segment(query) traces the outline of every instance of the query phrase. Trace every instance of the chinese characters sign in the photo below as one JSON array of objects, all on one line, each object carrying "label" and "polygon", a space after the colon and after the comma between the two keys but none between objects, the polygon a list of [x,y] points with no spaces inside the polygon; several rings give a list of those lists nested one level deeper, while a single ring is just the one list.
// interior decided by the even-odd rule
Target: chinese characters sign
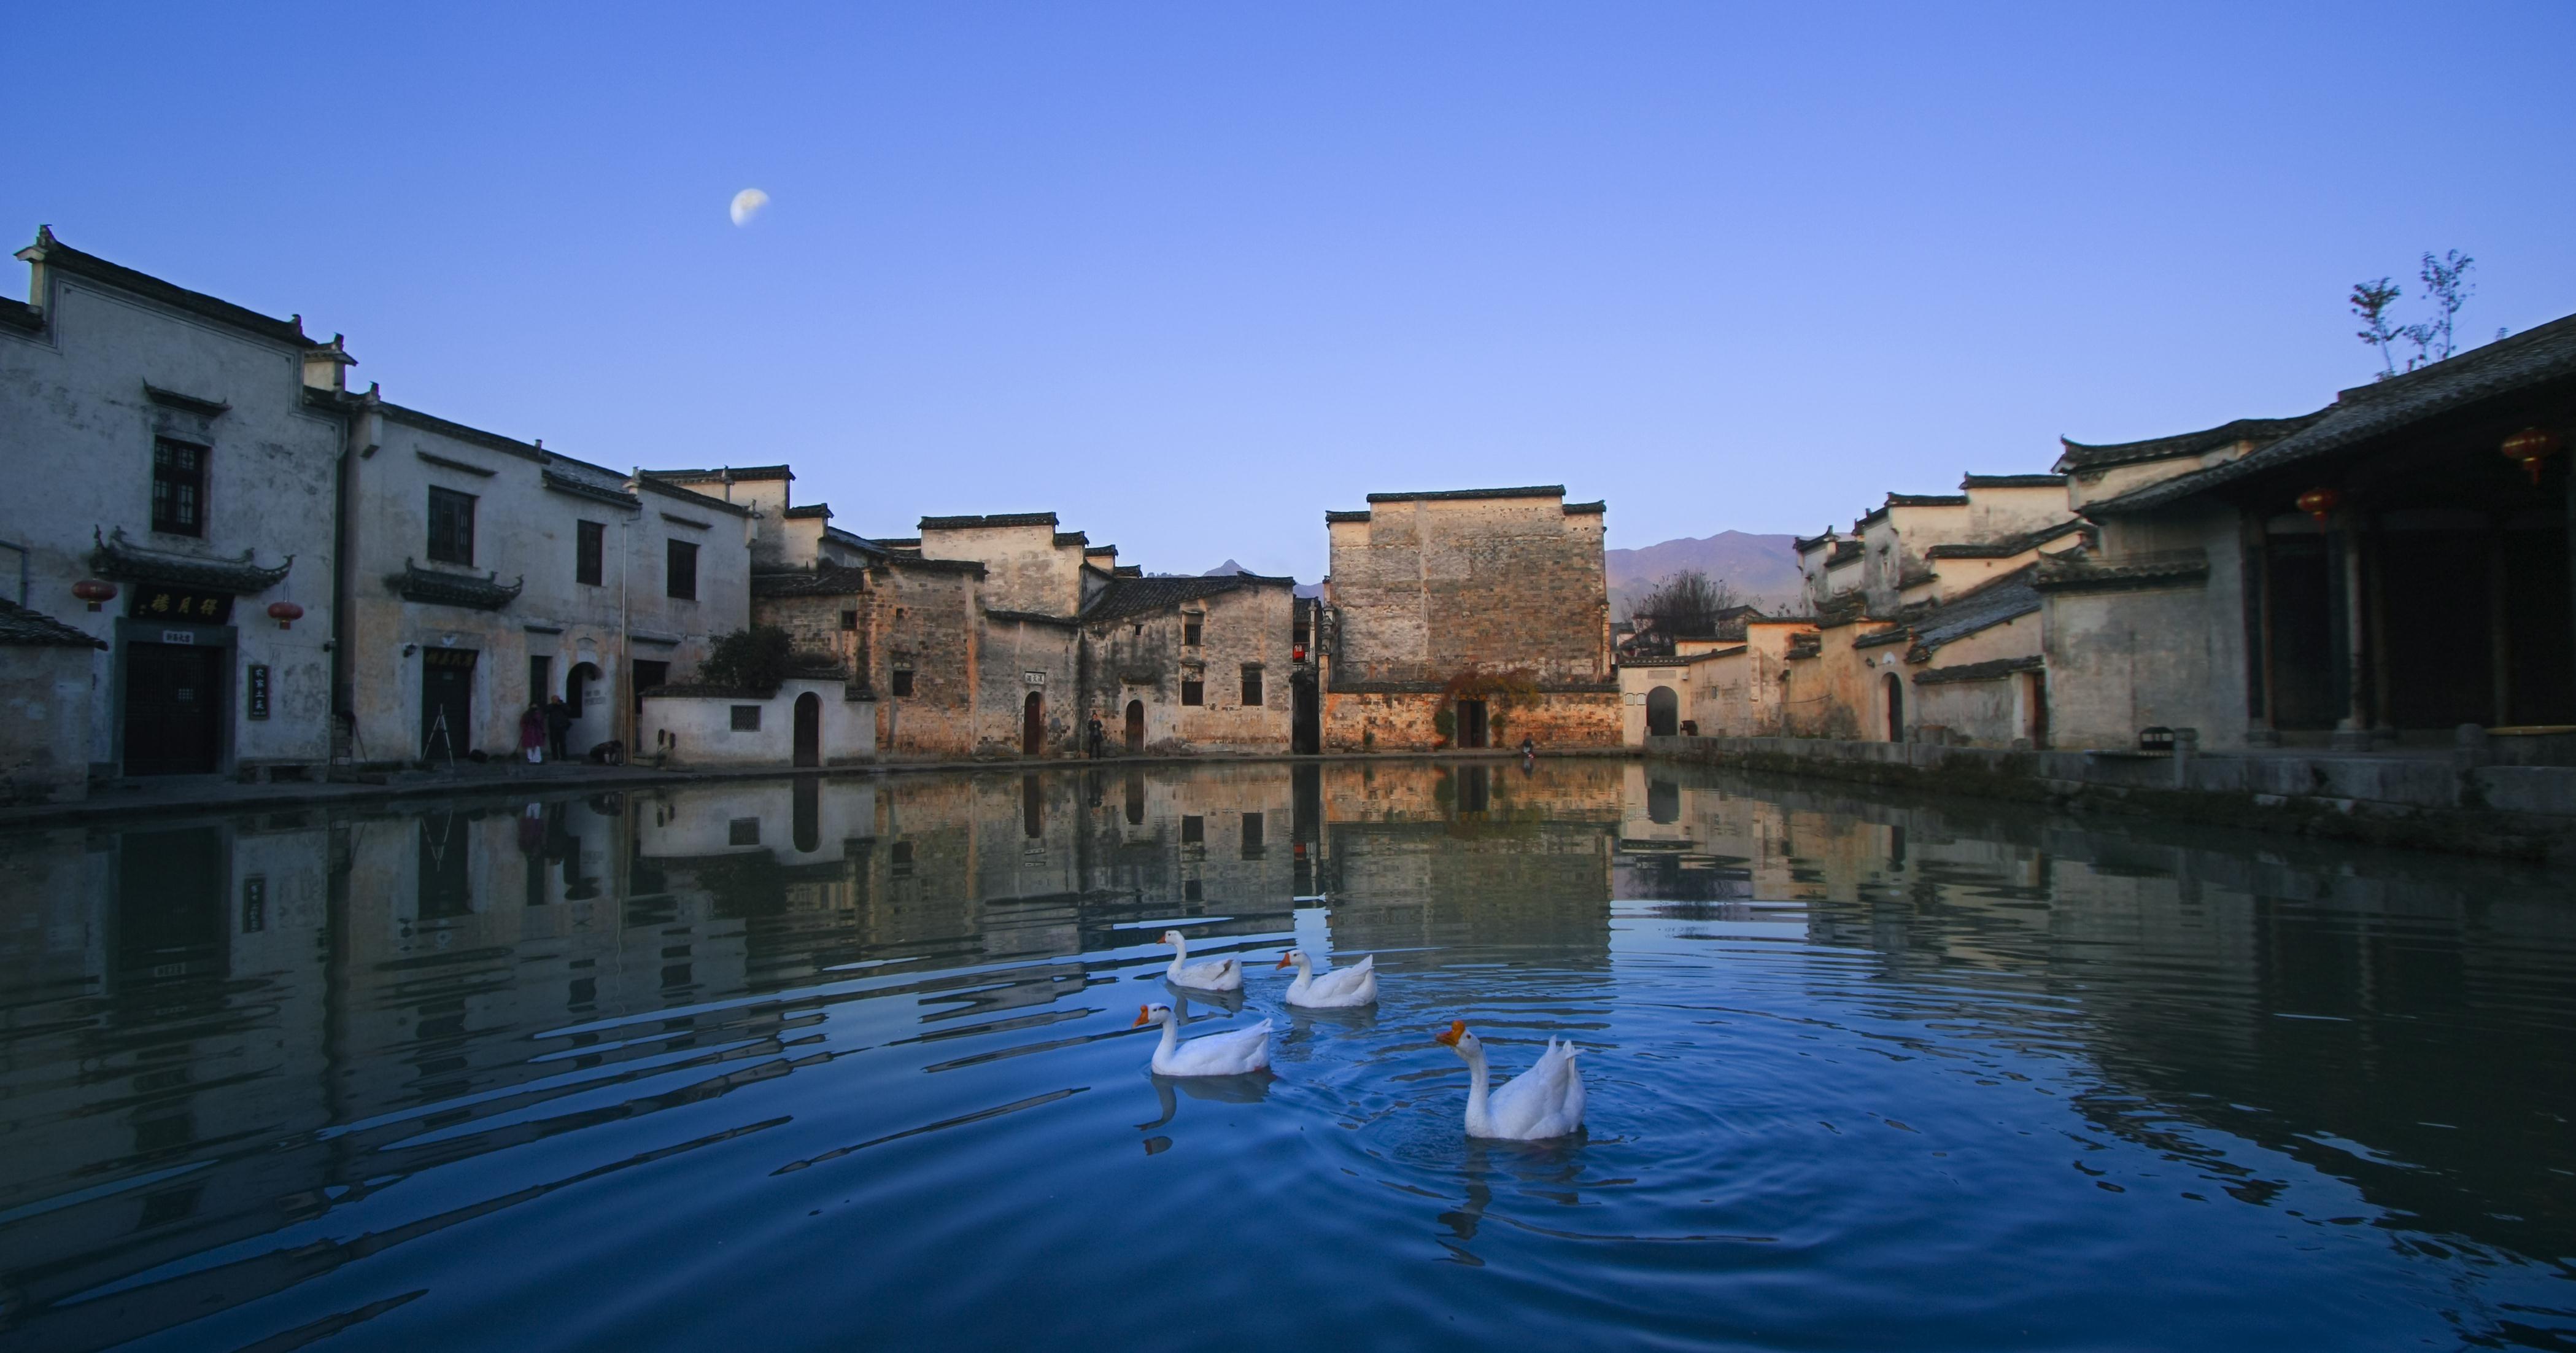
[{"label": "chinese characters sign", "polygon": [[246,718],[253,720],[264,720],[270,717],[270,666],[266,664],[249,664],[246,668],[244,687],[246,703]]},{"label": "chinese characters sign", "polygon": [[130,604],[130,616],[139,619],[169,620],[218,625],[229,623],[234,597],[229,593],[205,591],[149,583],[136,586]]}]

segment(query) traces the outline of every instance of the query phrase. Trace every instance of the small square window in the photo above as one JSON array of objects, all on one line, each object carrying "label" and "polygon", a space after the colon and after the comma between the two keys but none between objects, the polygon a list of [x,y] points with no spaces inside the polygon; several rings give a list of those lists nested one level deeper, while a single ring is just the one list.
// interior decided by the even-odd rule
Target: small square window
[{"label": "small square window", "polygon": [[755,846],[761,843],[761,820],[756,817],[730,819],[728,826],[728,843],[735,846]]},{"label": "small square window", "polygon": [[691,542],[672,540],[667,542],[666,595],[674,599],[696,600],[697,596],[697,568],[699,547]]},{"label": "small square window", "polygon": [[1181,818],[1181,841],[1185,844],[1204,842],[1204,816],[1186,815]]},{"label": "small square window", "polygon": [[426,546],[427,557],[432,561],[465,565],[473,564],[476,496],[432,486],[428,491],[428,536]]},{"label": "small square window", "polygon": [[1187,902],[1200,902],[1204,900],[1203,893],[1203,884],[1201,880],[1192,879],[1183,881],[1183,900]]},{"label": "small square window", "polygon": [[758,705],[733,705],[730,710],[732,731],[758,731],[761,727],[761,719],[762,707]]},{"label": "small square window", "polygon": [[840,629],[846,632],[855,631],[858,627],[858,612],[854,610],[843,610],[840,614]]},{"label": "small square window", "polygon": [[1247,812],[1242,815],[1241,849],[1243,858],[1249,860],[1262,858],[1264,841],[1264,819],[1261,813]]},{"label": "small square window", "polygon": [[892,672],[892,693],[900,698],[914,695],[914,672],[908,668],[898,668]]},{"label": "small square window", "polygon": [[1184,617],[1183,638],[1184,646],[1199,646],[1202,641],[1203,622],[1201,617],[1192,615]]},{"label": "small square window", "polygon": [[913,847],[910,842],[894,842],[890,849],[890,862],[891,872],[894,877],[905,877],[912,874],[914,866],[914,856]]},{"label": "small square window", "polygon": [[1186,679],[1181,682],[1181,703],[1185,706],[1204,706],[1204,686],[1202,681],[1195,679]]},{"label": "small square window", "polygon": [[1247,707],[1259,707],[1263,705],[1262,667],[1255,665],[1245,665],[1241,670],[1242,704]]}]

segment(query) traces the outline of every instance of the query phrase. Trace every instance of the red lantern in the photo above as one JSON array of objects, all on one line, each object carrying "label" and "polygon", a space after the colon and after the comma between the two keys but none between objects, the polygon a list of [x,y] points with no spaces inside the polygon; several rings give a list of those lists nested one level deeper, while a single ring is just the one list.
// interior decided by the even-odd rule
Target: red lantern
[{"label": "red lantern", "polygon": [[2336,489],[2321,487],[2302,493],[2295,501],[2297,507],[2310,515],[2322,525],[2342,500],[2340,493]]},{"label": "red lantern", "polygon": [[1302,645],[1295,645],[1292,650],[1292,660],[1301,662],[1305,660],[1306,656],[1306,648]]},{"label": "red lantern", "polygon": [[290,629],[293,621],[302,617],[305,611],[299,604],[289,601],[279,601],[270,604],[267,608],[267,615],[278,621],[280,630]]},{"label": "red lantern", "polygon": [[2520,431],[2505,439],[2500,449],[2505,458],[2518,462],[2526,471],[2535,487],[2539,483],[2543,461],[2561,450],[2560,434],[2551,429],[2535,426]]},{"label": "red lantern", "polygon": [[87,609],[92,612],[100,611],[104,602],[114,599],[118,594],[118,589],[113,583],[93,578],[86,578],[75,583],[71,589],[74,596],[87,603]]}]

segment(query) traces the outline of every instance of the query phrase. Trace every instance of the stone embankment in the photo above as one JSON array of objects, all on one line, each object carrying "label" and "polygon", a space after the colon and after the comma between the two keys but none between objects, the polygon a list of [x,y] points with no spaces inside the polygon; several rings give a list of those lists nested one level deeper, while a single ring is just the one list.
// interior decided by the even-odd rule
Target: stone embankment
[{"label": "stone embankment", "polygon": [[2197,753],[2187,745],[2171,754],[2082,751],[2012,751],[1919,744],[1788,738],[1648,737],[1648,757],[1773,773],[2027,802],[2073,812],[2129,813],[2432,850],[2527,859],[2576,860],[2576,766],[2497,765],[2480,749],[2466,748],[2449,755],[2355,754],[2291,751],[2220,755]]}]

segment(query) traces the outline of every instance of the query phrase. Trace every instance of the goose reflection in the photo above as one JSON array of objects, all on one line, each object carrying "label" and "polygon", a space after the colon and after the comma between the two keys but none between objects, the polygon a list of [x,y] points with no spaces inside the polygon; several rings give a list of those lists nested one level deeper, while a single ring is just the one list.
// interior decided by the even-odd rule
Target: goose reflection
[{"label": "goose reflection", "polygon": [[[1168,1125],[1177,1115],[1177,1090],[1193,1099],[1230,1104],[1255,1104],[1266,1098],[1274,1078],[1265,1071],[1238,1075],[1171,1077],[1148,1073],[1158,1098],[1160,1114],[1154,1121],[1136,1125],[1140,1131],[1148,1131]],[[1148,1155],[1163,1149],[1148,1143]]]},{"label": "goose reflection", "polygon": [[1180,986],[1165,977],[1162,983],[1173,996],[1171,1003],[1176,1017],[1185,1025],[1192,1020],[1193,1004],[1231,1016],[1240,1013],[1245,1006],[1245,996],[1242,990],[1220,991]]},{"label": "goose reflection", "polygon": [[1435,1219],[1443,1230],[1433,1237],[1460,1263],[1481,1267],[1484,1261],[1467,1246],[1475,1240],[1493,1204],[1495,1185],[1507,1175],[1515,1193],[1563,1206],[1580,1205],[1581,1155],[1570,1139],[1536,1142],[1466,1140],[1460,1167],[1463,1197],[1459,1206],[1438,1212]]}]

